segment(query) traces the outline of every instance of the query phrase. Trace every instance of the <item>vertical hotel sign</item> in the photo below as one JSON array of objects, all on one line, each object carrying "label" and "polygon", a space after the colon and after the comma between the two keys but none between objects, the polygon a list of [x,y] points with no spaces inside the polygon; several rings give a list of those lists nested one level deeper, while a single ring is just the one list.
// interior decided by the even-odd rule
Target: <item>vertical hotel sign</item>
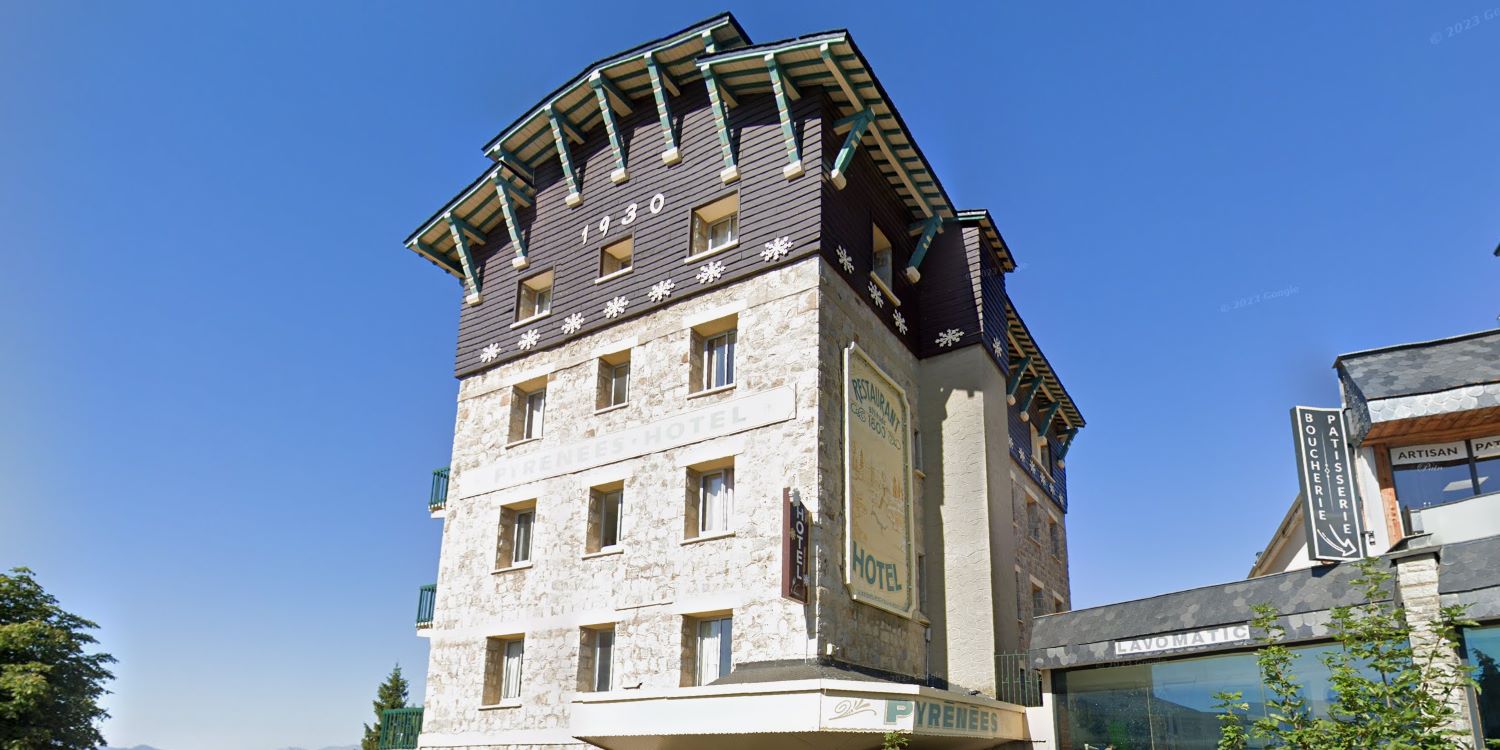
[{"label": "vertical hotel sign", "polygon": [[1310,558],[1327,561],[1359,560],[1364,555],[1362,515],[1356,492],[1353,468],[1342,411],[1338,409],[1321,409],[1301,406],[1292,408],[1300,486],[1304,502],[1305,529],[1307,534]]},{"label": "vertical hotel sign", "polygon": [[916,609],[911,575],[914,567],[914,507],[911,490],[910,411],[905,392],[856,345],[852,344],[844,351],[845,388],[844,447],[846,530],[845,581],[854,600],[910,618]]}]

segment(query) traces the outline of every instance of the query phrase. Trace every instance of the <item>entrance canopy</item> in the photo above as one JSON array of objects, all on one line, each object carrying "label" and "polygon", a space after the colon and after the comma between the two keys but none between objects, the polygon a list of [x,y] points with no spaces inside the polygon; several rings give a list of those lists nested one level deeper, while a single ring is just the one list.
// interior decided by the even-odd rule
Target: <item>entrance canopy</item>
[{"label": "entrance canopy", "polygon": [[704,687],[580,694],[573,703],[571,728],[577,738],[610,750],[665,750],[692,749],[736,750],[767,747],[866,750],[879,747],[885,732],[906,732],[913,750],[982,750],[1007,741],[1027,739],[1023,708],[984,697],[897,683],[816,679],[766,683],[714,685]]}]

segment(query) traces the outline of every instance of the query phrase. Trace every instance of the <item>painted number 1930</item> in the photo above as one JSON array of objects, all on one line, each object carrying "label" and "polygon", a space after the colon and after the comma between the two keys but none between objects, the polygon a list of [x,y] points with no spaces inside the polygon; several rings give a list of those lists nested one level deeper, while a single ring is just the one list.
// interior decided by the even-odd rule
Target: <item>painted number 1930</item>
[{"label": "painted number 1930", "polygon": [[[595,228],[601,236],[607,235],[612,225],[612,219],[610,215],[603,215],[596,225],[586,224],[582,229],[582,242],[586,244],[589,239],[590,231]],[[619,219],[618,226],[622,227],[631,225],[638,217],[638,203],[631,203],[626,208],[623,215]],[[659,213],[665,206],[665,197],[663,193],[657,193],[649,200],[648,209],[651,215]]]}]

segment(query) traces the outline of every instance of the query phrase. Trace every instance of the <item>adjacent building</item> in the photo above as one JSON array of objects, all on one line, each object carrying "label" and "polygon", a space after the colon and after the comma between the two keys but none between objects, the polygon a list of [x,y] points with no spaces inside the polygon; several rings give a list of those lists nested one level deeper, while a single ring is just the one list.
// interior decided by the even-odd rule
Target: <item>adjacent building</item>
[{"label": "adjacent building", "polygon": [[431,642],[424,710],[392,722],[386,745],[423,748],[716,747],[877,747],[885,731],[909,731],[917,748],[987,748],[1031,740],[1024,706],[1040,699],[1025,656],[1033,617],[1069,608],[1066,453],[1085,421],[1006,292],[1015,259],[988,211],[956,208],[850,33],[838,30],[759,45],[727,13],[591,64],[486,143],[487,168],[410,235],[405,245],[462,285],[455,372],[460,382],[451,467],[437,472],[429,507],[444,529],[436,584],[422,589],[418,628]]},{"label": "adjacent building", "polygon": [[[1460,653],[1434,652],[1428,640],[1413,638],[1414,647],[1447,663],[1465,662],[1475,669],[1482,692],[1448,696],[1465,719],[1459,728],[1473,731],[1477,748],[1500,735],[1500,567],[1500,406],[1500,329],[1347,354],[1334,361],[1343,396],[1341,431],[1351,450],[1358,509],[1346,528],[1361,546],[1350,553],[1375,556],[1396,575],[1393,593],[1420,635],[1442,606],[1463,605],[1480,625],[1463,629]],[[1330,646],[1330,610],[1359,602],[1355,566],[1314,559],[1309,541],[1321,527],[1307,521],[1318,505],[1299,496],[1246,580],[1038,618],[1033,627],[1033,665],[1042,670],[1048,719],[1031,723],[1033,737],[1048,750],[1080,750],[1134,747],[1213,748],[1219,736],[1215,692],[1243,691],[1254,715],[1264,713],[1264,697],[1255,661],[1250,606],[1266,603],[1279,610],[1311,708],[1323,712],[1332,698],[1329,676],[1317,656]]]}]

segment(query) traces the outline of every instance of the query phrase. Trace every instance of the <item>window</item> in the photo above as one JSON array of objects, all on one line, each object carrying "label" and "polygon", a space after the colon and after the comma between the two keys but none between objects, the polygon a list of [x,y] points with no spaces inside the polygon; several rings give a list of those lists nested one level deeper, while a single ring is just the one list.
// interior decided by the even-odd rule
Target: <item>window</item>
[{"label": "window", "polygon": [[913,430],[912,437],[912,459],[913,467],[918,471],[924,471],[923,451],[920,432],[919,430]]},{"label": "window", "polygon": [[1500,657],[1500,626],[1492,626],[1465,628],[1462,633],[1464,654],[1468,663],[1475,671],[1474,675],[1479,684],[1479,693],[1475,701],[1478,724],[1485,740],[1500,740],[1500,701],[1495,697],[1500,695],[1500,666],[1496,665]]},{"label": "window", "polygon": [[1032,613],[1033,617],[1045,614],[1047,613],[1047,597],[1044,589],[1040,586],[1032,585]]},{"label": "window", "polygon": [[584,627],[581,632],[580,662],[579,669],[579,690],[585,692],[602,692],[611,690],[613,683],[613,648],[615,640],[615,630],[613,626]]},{"label": "window", "polygon": [[733,470],[727,468],[702,474],[700,479],[699,508],[699,534],[722,532],[729,530],[729,517],[732,505]]},{"label": "window", "polygon": [[918,606],[920,610],[926,611],[928,601],[926,588],[926,558],[924,554],[918,554],[916,557],[916,567]]},{"label": "window", "polygon": [[543,436],[543,430],[546,401],[546,390],[542,389],[525,395],[524,418],[521,439],[537,439]]},{"label": "window", "polygon": [[1493,478],[1500,470],[1500,435],[1446,443],[1395,447],[1389,451],[1397,500],[1402,509],[1416,509],[1458,501],[1477,495],[1500,490]]},{"label": "window", "polygon": [[601,249],[599,279],[607,278],[631,270],[633,258],[633,235],[606,245]]},{"label": "window", "polygon": [[1028,423],[1031,439],[1031,457],[1040,467],[1046,471],[1050,472],[1051,468],[1049,459],[1050,449],[1046,436],[1040,433],[1034,423]]},{"label": "window", "polygon": [[691,335],[692,349],[689,372],[689,391],[695,393],[730,387],[736,383],[737,316],[730,316],[693,327]]},{"label": "window", "polygon": [[738,194],[734,193],[695,209],[692,218],[692,244],[689,256],[694,256],[716,252],[734,247],[738,243],[739,234],[737,220],[738,206]]},{"label": "window", "polygon": [[872,225],[872,273],[889,291],[892,287],[893,267],[893,255],[891,243],[877,225]]},{"label": "window", "polygon": [[1062,554],[1062,543],[1060,526],[1056,520],[1049,519],[1048,524],[1048,530],[1050,542],[1050,551],[1053,556],[1060,558]]},{"label": "window", "polygon": [[519,637],[493,637],[486,639],[486,652],[483,703],[487,705],[495,705],[511,699],[519,698],[521,693],[524,657],[524,639]]},{"label": "window", "polygon": [[547,376],[543,376],[515,386],[511,389],[511,407],[509,431],[509,440],[511,444],[543,437],[546,407]]},{"label": "window", "polygon": [[1028,535],[1033,541],[1041,542],[1041,510],[1039,504],[1034,500],[1028,497],[1026,506],[1028,529]]},{"label": "window", "polygon": [[553,272],[549,270],[520,281],[517,299],[516,321],[521,321],[548,314],[551,310],[553,283]]},{"label": "window", "polygon": [[691,684],[698,686],[707,685],[731,672],[732,633],[732,617],[721,617],[709,619],[699,619],[691,621],[690,625],[694,630],[694,644],[692,649],[694,665]]},{"label": "window", "polygon": [[1059,595],[1054,594],[1052,604],[1052,612],[1057,613],[1061,613],[1066,611],[1066,606],[1062,597]]},{"label": "window", "polygon": [[629,400],[631,367],[630,352],[626,351],[601,357],[598,368],[598,387],[596,399],[596,410],[602,410],[626,404]]},{"label": "window", "polygon": [[496,568],[502,570],[531,563],[535,521],[535,500],[529,500],[501,508],[496,557]]},{"label": "window", "polygon": [[616,482],[591,489],[586,550],[591,553],[610,549],[619,546],[623,511],[623,482]]}]

